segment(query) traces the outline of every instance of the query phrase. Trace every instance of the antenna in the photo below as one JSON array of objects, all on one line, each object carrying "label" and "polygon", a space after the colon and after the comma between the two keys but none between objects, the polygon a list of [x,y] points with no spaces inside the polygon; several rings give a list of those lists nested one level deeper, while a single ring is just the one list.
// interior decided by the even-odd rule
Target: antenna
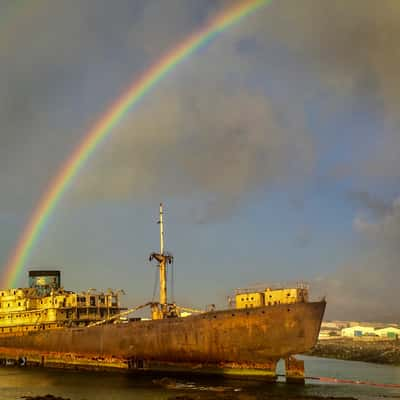
[{"label": "antenna", "polygon": [[160,236],[160,254],[163,255],[164,253],[164,236],[163,217],[163,206],[161,202],[160,204],[159,214]]}]

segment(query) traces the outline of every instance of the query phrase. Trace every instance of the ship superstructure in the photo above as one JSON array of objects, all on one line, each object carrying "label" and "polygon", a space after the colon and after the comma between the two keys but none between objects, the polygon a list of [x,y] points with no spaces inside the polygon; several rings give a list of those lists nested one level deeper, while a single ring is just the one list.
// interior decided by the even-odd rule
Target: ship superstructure
[{"label": "ship superstructure", "polygon": [[308,302],[309,300],[309,286],[303,283],[298,283],[293,287],[281,287],[283,286],[260,288],[254,288],[236,289],[235,300],[236,308],[247,308],[276,305],[281,304],[288,304]]},{"label": "ship superstructure", "polygon": [[65,290],[60,285],[60,271],[29,271],[29,288],[21,288],[4,290],[0,291],[0,333],[19,333],[61,328],[66,327],[83,327],[95,322],[110,318],[124,310],[120,306],[120,292],[110,290],[106,292],[98,292],[92,289],[85,292],[77,293]]}]

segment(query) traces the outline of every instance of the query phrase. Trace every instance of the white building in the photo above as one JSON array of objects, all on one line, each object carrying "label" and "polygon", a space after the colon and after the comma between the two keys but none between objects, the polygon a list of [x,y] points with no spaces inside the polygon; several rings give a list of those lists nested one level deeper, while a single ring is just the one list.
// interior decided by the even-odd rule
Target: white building
[{"label": "white building", "polygon": [[351,326],[353,327],[343,328],[341,331],[341,336],[346,337],[354,337],[369,336],[373,336],[375,335],[375,331],[374,327],[364,326]]},{"label": "white building", "polygon": [[395,327],[385,327],[387,328],[378,329],[374,332],[380,337],[385,338],[395,339],[400,338],[400,329]]}]

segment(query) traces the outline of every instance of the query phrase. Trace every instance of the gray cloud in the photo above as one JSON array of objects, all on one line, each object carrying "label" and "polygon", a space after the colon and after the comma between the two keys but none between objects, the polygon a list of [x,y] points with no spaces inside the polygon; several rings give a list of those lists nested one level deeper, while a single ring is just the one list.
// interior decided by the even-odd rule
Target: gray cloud
[{"label": "gray cloud", "polygon": [[370,193],[365,191],[352,191],[348,193],[348,198],[355,203],[355,205],[365,208],[373,214],[381,217],[384,216],[392,211],[392,204],[388,201]]},{"label": "gray cloud", "polygon": [[[245,21],[241,28],[241,34],[256,35],[259,48],[270,46],[271,40],[278,42],[296,55],[296,64],[292,65],[286,60],[278,59],[278,66],[284,75],[294,77],[303,63],[319,79],[320,93],[318,108],[325,118],[331,117],[331,124],[341,126],[340,106],[345,100],[348,108],[343,111],[359,121],[345,137],[338,128],[334,135],[355,150],[353,160],[336,166],[335,170],[348,171],[351,175],[376,178],[387,177],[399,177],[400,163],[398,155],[400,151],[400,120],[398,112],[400,101],[400,79],[398,72],[400,61],[400,53],[398,44],[400,37],[400,3],[396,0],[383,0],[378,3],[374,0],[331,1],[327,0],[303,0],[300,5],[294,6],[292,0],[284,0],[271,3],[266,12],[255,17],[259,22]],[[316,86],[303,87],[303,97],[308,100],[315,95]],[[371,128],[371,116],[376,120]],[[277,61],[274,59],[269,61],[273,66]]]},{"label": "gray cloud", "polygon": [[[137,76],[165,51],[180,40],[207,16],[223,6],[222,2],[206,2],[202,8],[197,1],[170,0],[167,5],[162,1],[132,1],[121,0],[112,4],[107,1],[96,1],[90,0],[63,2],[43,0],[38,7],[27,12],[7,4],[0,5],[0,14],[8,12],[12,18],[12,23],[0,26],[4,30],[0,40],[0,184],[2,191],[0,207],[10,209],[32,208],[50,180],[93,122],[125,88],[127,83]],[[204,15],[198,16],[200,9]]]},{"label": "gray cloud", "polygon": [[358,217],[354,221],[354,228],[361,235],[362,241],[363,255],[342,267],[332,276],[317,280],[314,284],[320,294],[325,293],[328,297],[328,317],[335,318],[371,321],[397,321],[400,317],[400,311],[397,303],[398,283],[400,279],[400,270],[399,266],[400,254],[400,202],[397,198],[392,204],[390,210],[374,222]]},{"label": "gray cloud", "polygon": [[313,165],[313,155],[312,142],[303,127],[289,130],[266,97],[243,87],[228,88],[220,85],[217,80],[207,78],[194,88],[182,88],[178,91],[165,87],[149,99],[140,111],[128,117],[78,181],[78,198],[137,198],[150,195],[167,196],[204,197],[210,217],[222,213],[224,207],[229,208],[237,204],[246,194],[257,191],[268,185],[279,184],[308,175]]},{"label": "gray cloud", "polygon": [[[193,29],[193,17],[197,16],[198,24],[230,2],[207,3],[208,7],[200,7],[196,1],[184,2],[177,0],[166,3],[161,1],[133,3],[121,0],[117,6],[109,7],[107,2],[93,4],[90,0],[77,3],[48,2],[46,16],[38,13],[24,24],[13,38],[13,48],[2,41],[0,45],[8,50],[0,52],[3,72],[0,87],[7,95],[0,98],[2,128],[0,158],[5,170],[18,169],[31,176],[30,181],[43,176],[40,188],[50,177],[50,173],[67,154],[92,120],[116,97],[126,81],[132,77],[132,68],[139,72]],[[320,84],[336,93],[354,96],[361,102],[369,102],[372,108],[384,105],[387,116],[384,131],[375,133],[379,144],[372,153],[366,149],[362,164],[348,170],[370,175],[398,174],[399,135],[395,135],[398,125],[396,112],[400,91],[397,84],[399,7],[396,1],[382,1],[378,8],[374,0],[332,1],[304,0],[301,7],[294,7],[291,1],[283,0],[272,4],[227,32],[200,57],[193,57],[188,68],[180,68],[181,79],[175,83],[181,98],[173,101],[184,105],[186,113],[194,114],[194,108],[190,109],[189,91],[195,100],[204,95],[210,102],[216,90],[198,90],[211,75],[220,91],[236,83],[238,91],[226,101],[240,100],[239,90],[244,89],[246,99],[261,97],[266,94],[249,89],[245,82],[252,76],[262,77],[262,69],[279,70],[282,81],[289,87],[288,96],[298,100],[298,107],[275,101],[266,107],[274,109],[271,124],[278,124],[280,130],[307,129],[302,102],[316,97]],[[296,55],[297,63],[271,56],[271,39]],[[276,175],[287,175],[282,162],[277,169],[273,154],[269,154],[268,175],[261,171],[260,183]],[[301,132],[296,143],[287,144],[289,154],[296,145],[301,153],[313,153],[315,149]],[[303,86],[301,63],[320,75],[320,81],[312,86]],[[210,178],[203,180],[205,190],[228,188],[234,178],[225,172],[223,185]],[[204,116],[207,112],[205,104],[192,104],[201,108],[199,131],[209,129]],[[231,168],[232,174],[239,174],[237,192],[241,184],[246,191],[245,169]],[[68,108],[76,121],[75,127],[62,127]],[[42,158],[44,143],[52,149],[46,153],[47,165],[34,162]],[[241,146],[238,132],[228,148]],[[193,182],[201,183],[202,179],[192,168]],[[103,85],[108,79],[114,87],[114,93]],[[149,177],[151,168],[146,165],[146,182],[153,182]],[[200,160],[197,154],[189,160],[192,165]],[[195,144],[204,148],[207,135],[202,134],[203,142]],[[8,158],[18,153],[18,163]],[[245,128],[245,121],[240,121],[238,130]],[[281,120],[285,118],[290,122],[285,128]],[[238,113],[239,103],[230,105]],[[108,24],[107,20],[117,20],[119,24]],[[104,97],[103,105],[94,100]],[[188,152],[179,150],[181,159]],[[249,167],[249,175],[258,171]],[[380,103],[372,100],[378,97],[383,99]],[[304,154],[294,158],[311,158]],[[359,139],[363,133],[354,132]],[[137,171],[144,170],[135,164]]]}]

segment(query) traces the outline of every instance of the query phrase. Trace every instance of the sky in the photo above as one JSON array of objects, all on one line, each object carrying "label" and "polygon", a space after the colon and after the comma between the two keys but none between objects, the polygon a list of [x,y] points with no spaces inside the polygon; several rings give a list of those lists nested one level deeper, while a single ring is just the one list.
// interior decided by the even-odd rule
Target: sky
[{"label": "sky", "polygon": [[[114,128],[112,134],[90,158],[56,208],[32,252],[18,284],[25,287],[27,269],[61,269],[64,287],[74,290],[120,288],[126,291],[122,301],[130,307],[152,299],[156,267],[148,262],[148,255],[159,247],[157,204],[165,204],[166,248],[174,254],[174,296],[177,303],[198,308],[214,303],[222,308],[235,288],[276,283],[310,282],[312,297],[326,296],[328,303],[326,318],[399,322],[400,316],[397,291],[400,278],[400,77],[400,3],[396,0],[300,0],[273,0],[269,5],[231,27],[176,67]],[[69,0],[39,0],[35,2],[6,0],[0,3],[0,269],[1,274],[33,210],[50,181],[93,124],[134,80],[169,50],[237,0]]]}]

